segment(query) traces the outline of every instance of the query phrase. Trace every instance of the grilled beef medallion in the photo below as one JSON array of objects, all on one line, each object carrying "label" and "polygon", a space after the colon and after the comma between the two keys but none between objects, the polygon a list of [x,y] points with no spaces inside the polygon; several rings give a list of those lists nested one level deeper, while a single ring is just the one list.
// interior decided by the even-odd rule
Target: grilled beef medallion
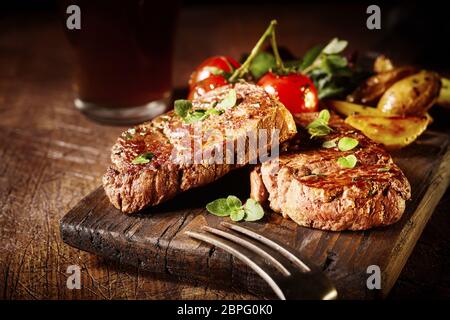
[{"label": "grilled beef medallion", "polygon": [[[113,205],[126,213],[136,212],[146,207],[159,204],[184,191],[211,183],[232,170],[248,163],[258,150],[250,150],[247,137],[266,128],[267,137],[274,137],[275,129],[279,130],[279,143],[285,142],[296,134],[296,125],[290,112],[280,103],[274,99],[261,88],[248,83],[238,83],[216,89],[193,101],[191,110],[171,111],[148,122],[124,132],[112,149],[112,163],[103,178],[103,185],[106,193]],[[244,140],[243,148],[238,156],[239,147],[232,148],[234,161],[229,159],[228,146],[236,144]],[[269,150],[275,140],[269,139],[264,146]],[[190,159],[187,155],[193,155]],[[199,152],[202,157],[198,158]]]},{"label": "grilled beef medallion", "polygon": [[[384,149],[347,124],[336,115],[332,115],[328,125],[334,130],[328,135],[311,139],[305,128],[317,117],[317,113],[301,114],[296,118],[299,134],[289,143],[288,152],[277,159],[270,160],[256,167],[251,174],[251,197],[262,203],[267,202],[273,210],[303,226],[327,230],[365,230],[373,227],[389,225],[399,220],[405,209],[405,201],[411,197],[410,184],[403,173]],[[336,143],[344,136],[358,140],[358,147],[348,151],[340,151]],[[338,163],[338,158],[355,155],[358,163],[352,168],[347,168]]]}]

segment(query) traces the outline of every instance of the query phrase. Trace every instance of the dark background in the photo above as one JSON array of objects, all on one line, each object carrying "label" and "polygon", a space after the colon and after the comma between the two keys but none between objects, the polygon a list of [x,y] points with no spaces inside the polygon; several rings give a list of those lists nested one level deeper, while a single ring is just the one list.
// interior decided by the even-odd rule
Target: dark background
[{"label": "dark background", "polygon": [[[226,293],[198,286],[177,285],[172,279],[158,276],[149,277],[144,286],[148,292],[133,296],[125,295],[123,289],[132,286],[127,279],[135,277],[133,272],[100,259],[64,246],[59,240],[58,221],[63,214],[99,183],[109,156],[109,147],[122,128],[98,125],[86,119],[71,107],[73,93],[71,89],[72,73],[70,50],[64,39],[61,26],[57,16],[55,1],[18,0],[0,2],[0,113],[1,157],[0,204],[3,214],[0,221],[1,257],[2,284],[0,288],[4,298],[128,298],[248,298],[242,293]],[[217,54],[227,54],[238,57],[250,49],[271,18],[279,18],[279,42],[299,56],[312,46],[326,41],[335,36],[349,40],[351,50],[381,52],[390,55],[399,64],[411,63],[435,70],[444,75],[450,76],[450,63],[448,45],[450,37],[449,11],[442,1],[400,2],[377,2],[382,8],[382,30],[372,31],[365,29],[365,9],[369,3],[352,1],[328,2],[250,1],[243,5],[238,1],[214,3],[202,1],[182,1],[178,26],[174,66],[174,87],[183,88],[192,69],[206,57]],[[448,240],[450,195],[448,190],[427,226],[390,296],[391,299],[408,298],[450,298],[450,244]],[[93,293],[85,296],[66,296],[59,291],[65,280],[59,269],[60,263],[68,263],[82,256],[87,261],[86,270],[92,271],[92,281],[86,279]],[[450,110],[434,107],[431,112],[434,119],[432,129],[450,132]],[[61,146],[66,146],[78,144],[79,150],[60,150]],[[92,159],[84,159],[91,151]],[[53,146],[54,141],[62,143],[57,147]],[[100,150],[98,154],[89,148]]]}]

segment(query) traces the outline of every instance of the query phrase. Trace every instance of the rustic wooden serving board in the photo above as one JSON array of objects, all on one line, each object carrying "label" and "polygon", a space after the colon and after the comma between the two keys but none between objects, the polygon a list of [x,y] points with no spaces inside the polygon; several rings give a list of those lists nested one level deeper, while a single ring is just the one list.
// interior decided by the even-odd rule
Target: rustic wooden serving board
[{"label": "rustic wooden serving board", "polygon": [[[230,194],[234,194],[244,199],[248,197],[249,184],[247,168],[232,173],[210,186],[190,191],[163,205],[149,209],[140,214],[128,216],[121,213],[111,205],[100,187],[85,198],[62,219],[60,224],[63,241],[74,247],[147,270],[171,274],[182,279],[206,281],[220,285],[243,287],[256,294],[267,295],[270,291],[263,281],[247,267],[224,251],[190,238],[184,232],[188,230],[200,230],[202,225],[218,226],[223,219],[208,214],[204,208],[209,201]],[[367,299],[385,296],[393,286],[429,218],[449,184],[450,174],[450,140],[447,135],[428,131],[413,145],[393,153],[395,161],[404,171],[412,186],[412,197],[401,220],[392,226],[361,232],[328,232],[301,227],[275,214],[267,214],[263,221],[242,224],[295,249],[322,268],[337,287],[341,299]],[[382,290],[368,290],[366,286],[368,265],[378,265],[382,273]]]}]

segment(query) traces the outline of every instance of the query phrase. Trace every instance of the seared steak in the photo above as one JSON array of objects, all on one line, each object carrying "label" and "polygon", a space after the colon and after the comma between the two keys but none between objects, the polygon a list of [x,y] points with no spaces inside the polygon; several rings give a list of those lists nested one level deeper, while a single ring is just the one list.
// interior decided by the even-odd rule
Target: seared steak
[{"label": "seared steak", "polygon": [[[172,198],[178,193],[213,182],[233,169],[243,166],[253,159],[254,153],[249,150],[248,136],[260,129],[267,129],[268,138],[278,129],[280,143],[292,138],[296,132],[296,126],[291,114],[282,104],[272,98],[261,88],[251,84],[239,83],[234,86],[238,100],[235,106],[222,110],[222,114],[212,113],[203,120],[191,123],[187,123],[178,115],[172,111],[158,117],[151,121],[124,132],[112,149],[112,165],[107,171],[103,178],[104,189],[112,204],[126,213],[133,213],[146,207],[156,205]],[[192,110],[205,110],[213,108],[227,96],[232,87],[226,86],[210,92],[198,100],[194,101]],[[227,149],[231,145],[236,146],[239,141],[244,141],[243,154],[238,154],[239,160],[230,161]],[[234,157],[240,147],[231,148]],[[139,155],[144,155],[144,161],[135,161]],[[270,140],[265,146],[271,149],[273,140]],[[218,155],[223,157],[223,161],[217,161]],[[195,161],[200,153],[200,161]]]},{"label": "seared steak", "polygon": [[[362,230],[378,226],[388,225],[398,221],[405,209],[405,200],[410,199],[410,185],[403,173],[384,149],[347,124],[335,114],[331,118],[329,124],[333,131],[325,137],[311,139],[304,128],[317,117],[317,113],[302,115],[295,120],[299,126],[299,134],[289,143],[288,152],[277,159],[270,160],[255,168],[251,174],[251,197],[260,202],[268,201],[271,208],[285,217],[289,217],[299,225],[328,230]],[[321,147],[323,142],[343,137],[350,137],[358,140],[359,144],[355,149],[343,152],[336,147],[330,148]],[[343,168],[337,163],[337,159],[354,153],[358,161],[353,169]]]}]

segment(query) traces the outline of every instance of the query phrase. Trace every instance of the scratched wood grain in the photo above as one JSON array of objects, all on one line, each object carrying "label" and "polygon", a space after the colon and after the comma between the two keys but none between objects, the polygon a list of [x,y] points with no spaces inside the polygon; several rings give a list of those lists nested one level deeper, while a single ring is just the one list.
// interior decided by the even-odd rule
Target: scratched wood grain
[{"label": "scratched wood grain", "polygon": [[[244,198],[249,197],[248,171],[244,169],[229,175],[210,186],[190,191],[159,207],[148,209],[137,215],[124,215],[110,204],[101,187],[85,198],[61,220],[61,233],[63,241],[73,246],[125,264],[136,266],[146,270],[174,275],[186,279],[194,279],[245,288],[251,292],[266,294],[270,292],[262,280],[244,265],[222,250],[189,238],[184,232],[191,230],[200,231],[203,225],[218,227],[223,219],[208,214],[204,208],[210,200],[232,193]],[[394,154],[394,158],[409,179],[412,189],[412,200],[407,203],[406,210],[401,220],[392,226],[361,232],[328,232],[301,227],[275,214],[269,214],[265,221],[242,224],[295,249],[321,267],[336,285],[341,298],[350,299],[375,298],[374,294],[386,296],[394,284],[424,227],[446,189],[450,178],[450,136],[429,131],[412,145]],[[382,291],[369,291],[366,285],[367,269],[371,265],[379,266],[382,273]]]},{"label": "scratched wood grain", "polygon": [[[60,237],[59,223],[64,214],[99,185],[109,159],[110,147],[123,128],[100,125],[85,118],[73,108],[73,61],[57,19],[50,14],[41,13],[29,14],[23,10],[14,16],[2,11],[0,21],[0,275],[0,299],[250,299],[256,296],[238,288],[226,289],[211,282],[180,281],[175,277],[164,274],[150,273],[138,267],[131,267],[78,250],[63,243]],[[207,7],[192,6],[181,10],[175,54],[174,87],[185,86],[192,68],[208,56],[222,54],[238,57],[249,49],[271,18],[276,17],[280,20],[280,44],[289,46],[294,53],[301,53],[312,46],[328,40],[337,35],[350,41],[351,47],[363,52],[369,49],[383,37],[384,30],[369,33],[361,29],[361,19],[342,19],[338,12],[354,17],[360,16],[366,9],[363,5],[333,4],[322,6],[247,6],[238,8],[231,6]],[[448,213],[450,191],[438,207],[400,277],[392,297],[448,297],[450,293],[450,245],[448,241],[449,222]],[[82,270],[82,290],[69,290],[66,285],[68,265],[78,264]],[[447,131],[450,112],[433,107],[436,128]],[[408,56],[415,51],[406,50]],[[329,258],[330,269],[334,265]]]}]

